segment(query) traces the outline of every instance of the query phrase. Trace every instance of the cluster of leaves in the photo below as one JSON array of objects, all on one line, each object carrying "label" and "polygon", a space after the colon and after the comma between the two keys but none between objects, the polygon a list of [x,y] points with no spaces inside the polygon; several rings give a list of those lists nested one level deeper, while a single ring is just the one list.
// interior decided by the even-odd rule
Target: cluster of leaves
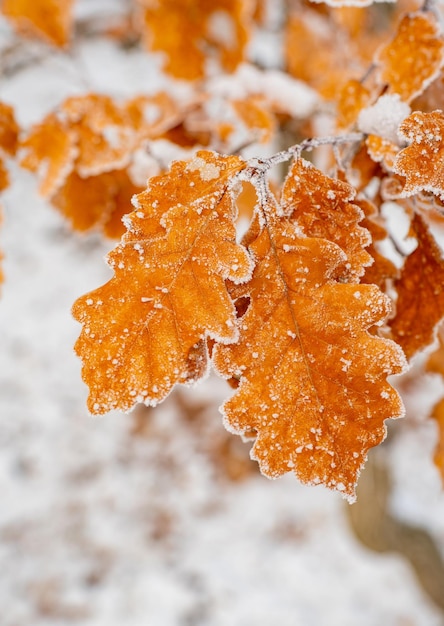
[{"label": "cluster of leaves", "polygon": [[[444,258],[435,237],[442,225],[444,193],[444,114],[436,105],[444,101],[444,40],[435,9],[402,0],[397,5],[344,7],[334,0],[329,6],[289,1],[285,39],[286,73],[242,67],[231,78],[244,83],[239,95],[210,81],[198,83],[185,100],[162,91],[118,103],[108,96],[93,94],[69,98],[20,139],[21,165],[40,174],[40,190],[80,231],[99,226],[107,236],[123,237],[107,259],[115,274],[108,283],[77,300],[72,311],[83,327],[75,348],[83,361],[83,377],[90,389],[89,408],[92,413],[131,409],[138,403],[155,406],[178,384],[192,384],[206,376],[210,365],[236,389],[221,409],[227,429],[255,442],[251,453],[266,476],[275,477],[292,470],[302,482],[327,485],[353,500],[357,478],[370,448],[384,440],[386,419],[403,415],[402,400],[386,377],[405,371],[406,363],[433,343],[444,312]],[[264,21],[265,3],[240,0],[210,2],[140,2],[152,49],[166,53],[166,68],[173,76],[193,80],[206,76],[209,51],[217,52],[226,71],[233,71],[244,58],[253,23]],[[46,0],[31,5],[26,1],[1,5],[4,13],[19,22],[25,15],[35,25],[53,3]],[[0,145],[10,156],[17,150],[17,130],[9,108],[0,109]],[[408,237],[416,245],[409,255],[388,224],[395,210],[411,223]],[[444,477],[444,402],[433,410],[441,431],[435,460]],[[260,159],[242,158],[243,149],[262,142],[275,155]],[[429,359],[427,369],[444,376],[443,345]],[[331,137],[308,139],[327,115],[330,120]],[[64,2],[50,16],[66,26],[72,2]],[[277,151],[290,132],[301,141],[288,150]],[[273,166],[292,160],[286,176],[273,175]],[[230,19],[230,42],[219,35],[224,18]],[[250,221],[239,241],[239,213]],[[302,153],[318,149],[314,165]],[[52,40],[62,46],[69,40],[66,33]],[[166,155],[178,158],[170,167]]]}]

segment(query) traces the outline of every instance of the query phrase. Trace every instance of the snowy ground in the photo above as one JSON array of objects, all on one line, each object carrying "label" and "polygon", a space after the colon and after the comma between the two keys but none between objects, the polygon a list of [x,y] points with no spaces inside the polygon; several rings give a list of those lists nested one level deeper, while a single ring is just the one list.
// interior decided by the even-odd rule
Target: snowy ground
[{"label": "snowy ground", "polygon": [[[59,215],[37,196],[34,176],[13,167],[13,185],[2,198],[4,221],[1,232],[5,278],[0,305],[0,626],[270,626],[437,626],[444,623],[443,616],[417,583],[411,566],[398,554],[378,554],[365,549],[350,531],[342,498],[321,488],[304,488],[291,476],[273,483],[261,477],[249,463],[247,447],[225,435],[217,408],[227,391],[223,382],[210,379],[197,389],[174,394],[155,410],[92,419],[85,410],[86,389],[80,378],[80,364],[71,349],[80,329],[70,316],[70,306],[78,296],[106,281],[111,273],[101,259],[112,244],[95,235],[80,236],[72,233]],[[136,51],[124,53],[105,41],[87,41],[69,55],[45,53],[41,60],[0,79],[0,98],[15,106],[21,125],[31,124],[68,95],[92,89],[122,96],[157,90],[160,80],[157,62]],[[391,503],[396,514],[412,523],[424,525],[444,551],[444,496],[431,459],[436,431],[423,418],[438,389],[431,380],[396,433],[390,452],[395,480]],[[3,24],[0,37],[9,37]]]}]

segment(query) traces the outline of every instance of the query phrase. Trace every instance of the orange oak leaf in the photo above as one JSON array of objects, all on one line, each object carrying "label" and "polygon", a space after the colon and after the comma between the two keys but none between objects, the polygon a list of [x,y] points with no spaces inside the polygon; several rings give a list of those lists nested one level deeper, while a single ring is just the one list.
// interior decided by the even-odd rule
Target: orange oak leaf
[{"label": "orange oak leaf", "polygon": [[362,210],[352,202],[355,195],[355,191],[352,186],[344,182],[328,177],[306,160],[296,158],[285,181],[282,192],[281,205],[285,215],[295,222],[302,233],[307,236],[327,239],[339,245],[346,255],[343,265],[343,280],[350,282],[359,282],[359,277],[363,275],[366,266],[372,264],[372,258],[364,248],[370,244],[371,240],[368,231],[358,224],[364,217]]},{"label": "orange oak leaf", "polygon": [[13,108],[5,103],[0,102],[0,153],[3,151],[6,155],[13,156],[17,149],[19,128],[15,119]]},{"label": "orange oak leaf", "polygon": [[54,113],[47,116],[42,123],[35,126],[23,141],[21,146],[26,152],[20,163],[23,167],[32,171],[41,173],[41,180],[39,191],[43,196],[51,198],[60,187],[73,169],[78,150],[74,131],[70,129]]},{"label": "orange oak leaf", "polygon": [[253,6],[251,2],[243,0],[215,0],[211,2],[190,0],[143,0],[145,11],[146,36],[149,47],[154,51],[166,52],[166,71],[178,78],[193,80],[204,77],[205,71],[205,62],[208,57],[208,49],[213,48],[219,52],[222,65],[227,71],[233,71],[243,59],[245,47],[248,41]]},{"label": "orange oak leaf", "polygon": [[412,230],[418,241],[418,246],[407,258],[401,271],[401,275],[394,285],[398,295],[396,310],[396,315],[389,323],[393,337],[403,348],[407,357],[411,358],[419,351],[431,344],[434,338],[435,329],[444,316],[444,258],[441,250],[422,218],[416,213],[412,221]]},{"label": "orange oak leaf", "polygon": [[395,159],[393,166],[394,172],[406,178],[402,193],[402,197],[410,196],[421,191],[429,191],[444,199],[444,113],[439,110],[430,113],[414,112],[401,123],[399,130],[400,136],[411,144],[399,152]]},{"label": "orange oak leaf", "polygon": [[387,45],[381,48],[375,61],[380,65],[380,79],[382,83],[388,84],[390,91],[399,94],[403,100],[409,102],[416,97],[438,76],[440,69],[444,63],[444,42],[437,19],[432,13],[420,12],[405,15],[399,23],[397,32],[393,40]]},{"label": "orange oak leaf", "polygon": [[73,20],[72,15],[72,11],[74,0],[3,0],[1,6],[1,10],[5,16],[11,20],[19,32],[32,36],[36,35],[45,38],[51,43],[57,46],[65,46],[68,42],[71,35],[72,24]]},{"label": "orange oak leaf", "polygon": [[[79,299],[74,305],[73,315],[84,325],[75,350],[83,361],[83,377],[90,389],[88,404],[90,411],[97,414],[113,409],[130,410],[137,401],[153,406],[164,399],[176,383],[189,383],[203,376],[207,368],[205,336],[227,343],[237,340],[236,311],[224,281],[243,282],[251,276],[252,261],[244,248],[236,243],[234,226],[235,208],[229,189],[232,177],[245,168],[245,162],[236,157],[221,157],[213,153],[201,151],[191,162],[174,162],[170,172],[151,180],[147,191],[139,196],[136,209],[127,219],[128,230],[120,244],[107,258],[115,274],[108,283]],[[153,221],[158,221],[158,228],[153,227]]]},{"label": "orange oak leaf", "polygon": [[375,285],[361,285],[338,282],[345,255],[337,245],[324,239],[301,236],[297,226],[284,217],[277,217],[278,207],[263,206],[265,225],[249,248],[257,263],[248,288],[250,303],[246,312],[239,320],[239,339],[235,344],[215,347],[213,355],[215,367],[222,376],[240,380],[236,392],[222,407],[226,428],[237,434],[257,434],[251,456],[259,462],[262,473],[273,479],[292,470],[303,483],[322,484],[341,493],[351,501],[355,499],[355,485],[369,448],[380,443],[385,437],[384,419],[403,415],[403,409],[399,394],[386,382],[387,375],[403,371],[405,359],[400,348],[394,342],[370,335],[367,329],[383,321],[390,311],[390,302]]}]

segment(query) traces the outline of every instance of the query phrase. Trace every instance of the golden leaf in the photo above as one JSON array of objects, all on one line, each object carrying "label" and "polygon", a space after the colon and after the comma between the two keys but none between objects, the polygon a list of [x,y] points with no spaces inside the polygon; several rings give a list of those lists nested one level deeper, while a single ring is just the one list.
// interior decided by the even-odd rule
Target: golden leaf
[{"label": "golden leaf", "polygon": [[379,51],[376,60],[381,67],[380,74],[381,83],[388,84],[391,93],[398,93],[402,100],[409,102],[420,94],[434,79],[438,74],[444,62],[444,43],[438,22],[433,13],[419,12],[405,15],[399,23],[397,32],[393,40]]},{"label": "golden leaf", "polygon": [[[127,219],[128,229],[121,243],[108,257],[115,276],[108,283],[79,299],[73,307],[74,317],[84,325],[76,346],[77,353],[83,360],[83,377],[90,389],[88,405],[92,413],[103,413],[112,409],[130,410],[136,402],[154,405],[164,399],[176,383],[188,383],[202,377],[207,368],[205,337],[209,336],[225,343],[237,340],[236,311],[225,285],[226,278],[236,282],[247,280],[251,274],[252,262],[245,249],[236,243],[234,225],[235,211],[229,188],[230,178],[245,168],[245,163],[237,157],[219,157],[213,153],[201,151],[191,162],[175,162],[169,173],[152,179],[148,190],[139,197],[138,207]],[[152,227],[157,219],[157,228]]]},{"label": "golden leaf", "polygon": [[368,231],[357,224],[365,217],[358,205],[351,203],[356,192],[349,184],[326,176],[309,162],[302,159],[296,159],[293,164],[283,186],[281,204],[284,214],[296,223],[301,233],[306,236],[326,239],[339,245],[346,255],[342,270],[342,279],[351,282],[359,282],[359,277],[363,275],[366,266],[372,264],[372,258],[364,248],[370,244],[371,240]]},{"label": "golden leaf", "polygon": [[262,472],[272,479],[292,470],[303,483],[322,484],[338,491],[351,500],[355,498],[355,485],[369,448],[380,443],[385,437],[384,419],[403,415],[402,403],[397,393],[386,381],[387,375],[402,372],[405,362],[401,349],[393,342],[369,334],[368,328],[383,321],[390,311],[390,302],[375,285],[337,283],[344,261],[344,253],[337,245],[323,239],[301,236],[297,226],[284,217],[275,217],[278,207],[264,208],[266,223],[249,248],[257,263],[248,290],[251,305],[239,320],[239,340],[233,345],[215,347],[213,355],[216,370],[227,378],[236,378],[240,380],[237,392],[222,406],[226,428],[238,434],[257,434],[251,457],[258,460]]}]

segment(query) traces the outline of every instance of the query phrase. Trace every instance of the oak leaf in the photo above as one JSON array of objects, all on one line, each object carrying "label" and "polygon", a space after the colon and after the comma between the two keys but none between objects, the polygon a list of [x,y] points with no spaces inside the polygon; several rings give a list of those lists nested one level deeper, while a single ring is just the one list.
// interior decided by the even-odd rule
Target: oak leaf
[{"label": "oak leaf", "polygon": [[213,357],[216,369],[223,376],[240,380],[236,393],[222,407],[226,428],[244,436],[257,435],[251,454],[265,475],[274,478],[292,470],[303,483],[321,484],[340,492],[352,501],[355,496],[355,485],[369,448],[381,442],[385,436],[384,419],[403,415],[402,403],[397,393],[386,381],[387,375],[401,372],[406,364],[401,349],[393,342],[370,335],[367,329],[383,321],[390,311],[390,302],[376,286],[339,283],[345,256],[339,246],[324,239],[302,236],[297,225],[277,213],[281,212],[270,199],[268,206],[264,206],[263,229],[257,220],[254,227],[259,233],[248,247],[256,262],[252,280],[245,286],[250,302],[247,311],[238,321],[240,337],[235,344],[215,347]]},{"label": "oak leaf", "polygon": [[429,113],[415,112],[403,121],[399,129],[400,136],[411,144],[399,152],[394,161],[393,168],[395,172],[406,179],[402,193],[403,197],[410,196],[421,191],[429,191],[444,199],[444,113],[439,110]]},{"label": "oak leaf", "polygon": [[435,329],[444,316],[444,258],[441,250],[425,223],[423,218],[416,213],[412,221],[412,230],[418,241],[417,247],[406,259],[399,278],[394,285],[398,295],[396,309],[396,316],[389,322],[394,340],[401,345],[407,357],[411,358],[419,351],[431,344],[434,338]]},{"label": "oak leaf", "polygon": [[236,311],[225,285],[226,279],[241,283],[249,278],[252,270],[252,261],[244,248],[236,243],[234,226],[235,210],[229,187],[231,178],[245,168],[245,163],[237,157],[221,157],[213,153],[201,151],[191,162],[175,162],[169,173],[152,179],[147,190],[138,197],[136,210],[127,218],[128,231],[120,244],[107,258],[115,274],[108,283],[79,299],[74,305],[73,315],[84,325],[75,350],[83,360],[83,377],[90,389],[88,405],[92,413],[103,413],[112,409],[130,410],[137,401],[153,406],[163,400],[175,384],[191,382],[203,376],[207,368],[205,336],[227,343],[237,340]]},{"label": "oak leaf", "polygon": [[368,231],[358,224],[364,217],[362,210],[352,202],[356,193],[352,186],[344,182],[328,177],[304,159],[295,159],[283,186],[281,201],[281,208],[284,214],[297,224],[300,232],[306,236],[326,239],[338,245],[347,254],[342,267],[343,279],[352,282],[359,282],[359,277],[363,275],[366,266],[372,264],[372,258],[365,249],[371,241]]},{"label": "oak leaf", "polygon": [[68,42],[71,35],[72,23],[72,11],[74,0],[3,0],[1,6],[1,10],[7,18],[11,20],[19,32],[32,36],[37,35],[46,39],[51,43],[57,46],[65,46]]},{"label": "oak leaf", "polygon": [[444,42],[437,19],[432,13],[422,12],[405,15],[399,23],[397,32],[393,40],[387,45],[381,48],[376,58],[376,62],[380,65],[380,78],[381,82],[388,85],[391,92],[398,93],[402,99],[408,102],[422,93],[425,88],[437,77],[444,62]]}]

